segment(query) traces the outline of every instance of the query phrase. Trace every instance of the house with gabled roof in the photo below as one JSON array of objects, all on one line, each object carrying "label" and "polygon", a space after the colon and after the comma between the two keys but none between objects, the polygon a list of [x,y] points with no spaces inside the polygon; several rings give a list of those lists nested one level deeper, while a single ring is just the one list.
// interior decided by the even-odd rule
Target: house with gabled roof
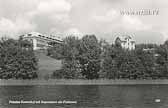
[{"label": "house with gabled roof", "polygon": [[115,44],[117,44],[121,46],[121,48],[130,50],[134,50],[135,48],[135,40],[133,40],[131,36],[125,35],[121,36],[118,36],[115,41]]}]

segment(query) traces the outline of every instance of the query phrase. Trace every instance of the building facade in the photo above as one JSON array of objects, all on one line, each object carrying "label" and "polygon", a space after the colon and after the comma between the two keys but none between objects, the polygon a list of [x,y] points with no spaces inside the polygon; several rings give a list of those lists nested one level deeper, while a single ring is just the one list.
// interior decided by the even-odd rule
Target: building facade
[{"label": "building facade", "polygon": [[48,44],[51,42],[61,43],[60,44],[64,41],[62,39],[58,38],[57,38],[54,36],[50,35],[46,35],[36,32],[31,32],[22,36],[24,40],[28,40],[29,41],[33,44],[33,49],[35,50],[42,49],[46,49],[51,46]]},{"label": "building facade", "polygon": [[135,41],[130,37],[132,36],[118,36],[115,41],[115,44],[120,45],[123,49],[134,50],[135,48]]}]

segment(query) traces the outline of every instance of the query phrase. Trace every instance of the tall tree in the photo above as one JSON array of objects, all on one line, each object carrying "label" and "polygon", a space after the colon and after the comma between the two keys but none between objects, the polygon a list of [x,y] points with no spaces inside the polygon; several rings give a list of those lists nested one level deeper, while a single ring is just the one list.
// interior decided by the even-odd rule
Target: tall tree
[{"label": "tall tree", "polygon": [[117,52],[118,52],[116,48],[115,49],[114,45],[106,47],[104,54],[103,52],[103,56],[102,60],[103,59],[102,63],[102,67],[100,68],[102,68],[100,73],[99,73],[101,78],[116,79],[118,76],[118,70],[116,58],[117,56]]},{"label": "tall tree", "polygon": [[95,79],[99,77],[98,73],[100,70],[100,61],[101,63],[100,58],[101,50],[99,42],[95,35],[85,35],[81,40],[79,52],[79,61],[82,67],[82,74],[88,79]]},{"label": "tall tree", "polygon": [[[59,78],[63,78],[72,79],[77,78],[75,79],[83,78],[81,72],[81,67],[78,59],[79,53],[80,40],[77,37],[73,36],[68,36],[70,37],[66,37],[64,40],[64,44],[60,47],[63,47],[61,48],[62,50],[61,54],[62,58],[62,66],[61,70],[57,71],[56,70],[53,74],[54,77]],[[55,52],[58,53],[60,52]]]}]

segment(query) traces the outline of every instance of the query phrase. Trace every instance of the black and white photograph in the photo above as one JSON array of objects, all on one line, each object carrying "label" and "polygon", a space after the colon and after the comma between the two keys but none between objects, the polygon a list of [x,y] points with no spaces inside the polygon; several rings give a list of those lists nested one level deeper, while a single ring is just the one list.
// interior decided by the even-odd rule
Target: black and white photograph
[{"label": "black and white photograph", "polygon": [[168,108],[168,0],[0,0],[0,108]]}]

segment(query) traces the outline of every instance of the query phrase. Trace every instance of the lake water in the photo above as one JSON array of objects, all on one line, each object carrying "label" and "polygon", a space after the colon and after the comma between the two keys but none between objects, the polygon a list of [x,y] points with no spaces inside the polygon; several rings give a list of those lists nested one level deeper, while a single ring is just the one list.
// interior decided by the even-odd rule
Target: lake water
[{"label": "lake water", "polygon": [[[89,85],[84,85],[78,86],[80,85],[57,85],[55,86],[0,86],[0,108],[168,108],[168,85],[105,85],[101,86],[93,85],[87,86]],[[42,100],[47,102],[54,101],[76,101],[77,103],[46,103],[48,104],[40,103],[35,103],[37,104],[29,103],[23,103],[19,104],[9,103],[9,101],[20,101],[21,103],[21,100],[26,102],[27,101],[42,101]]]}]

